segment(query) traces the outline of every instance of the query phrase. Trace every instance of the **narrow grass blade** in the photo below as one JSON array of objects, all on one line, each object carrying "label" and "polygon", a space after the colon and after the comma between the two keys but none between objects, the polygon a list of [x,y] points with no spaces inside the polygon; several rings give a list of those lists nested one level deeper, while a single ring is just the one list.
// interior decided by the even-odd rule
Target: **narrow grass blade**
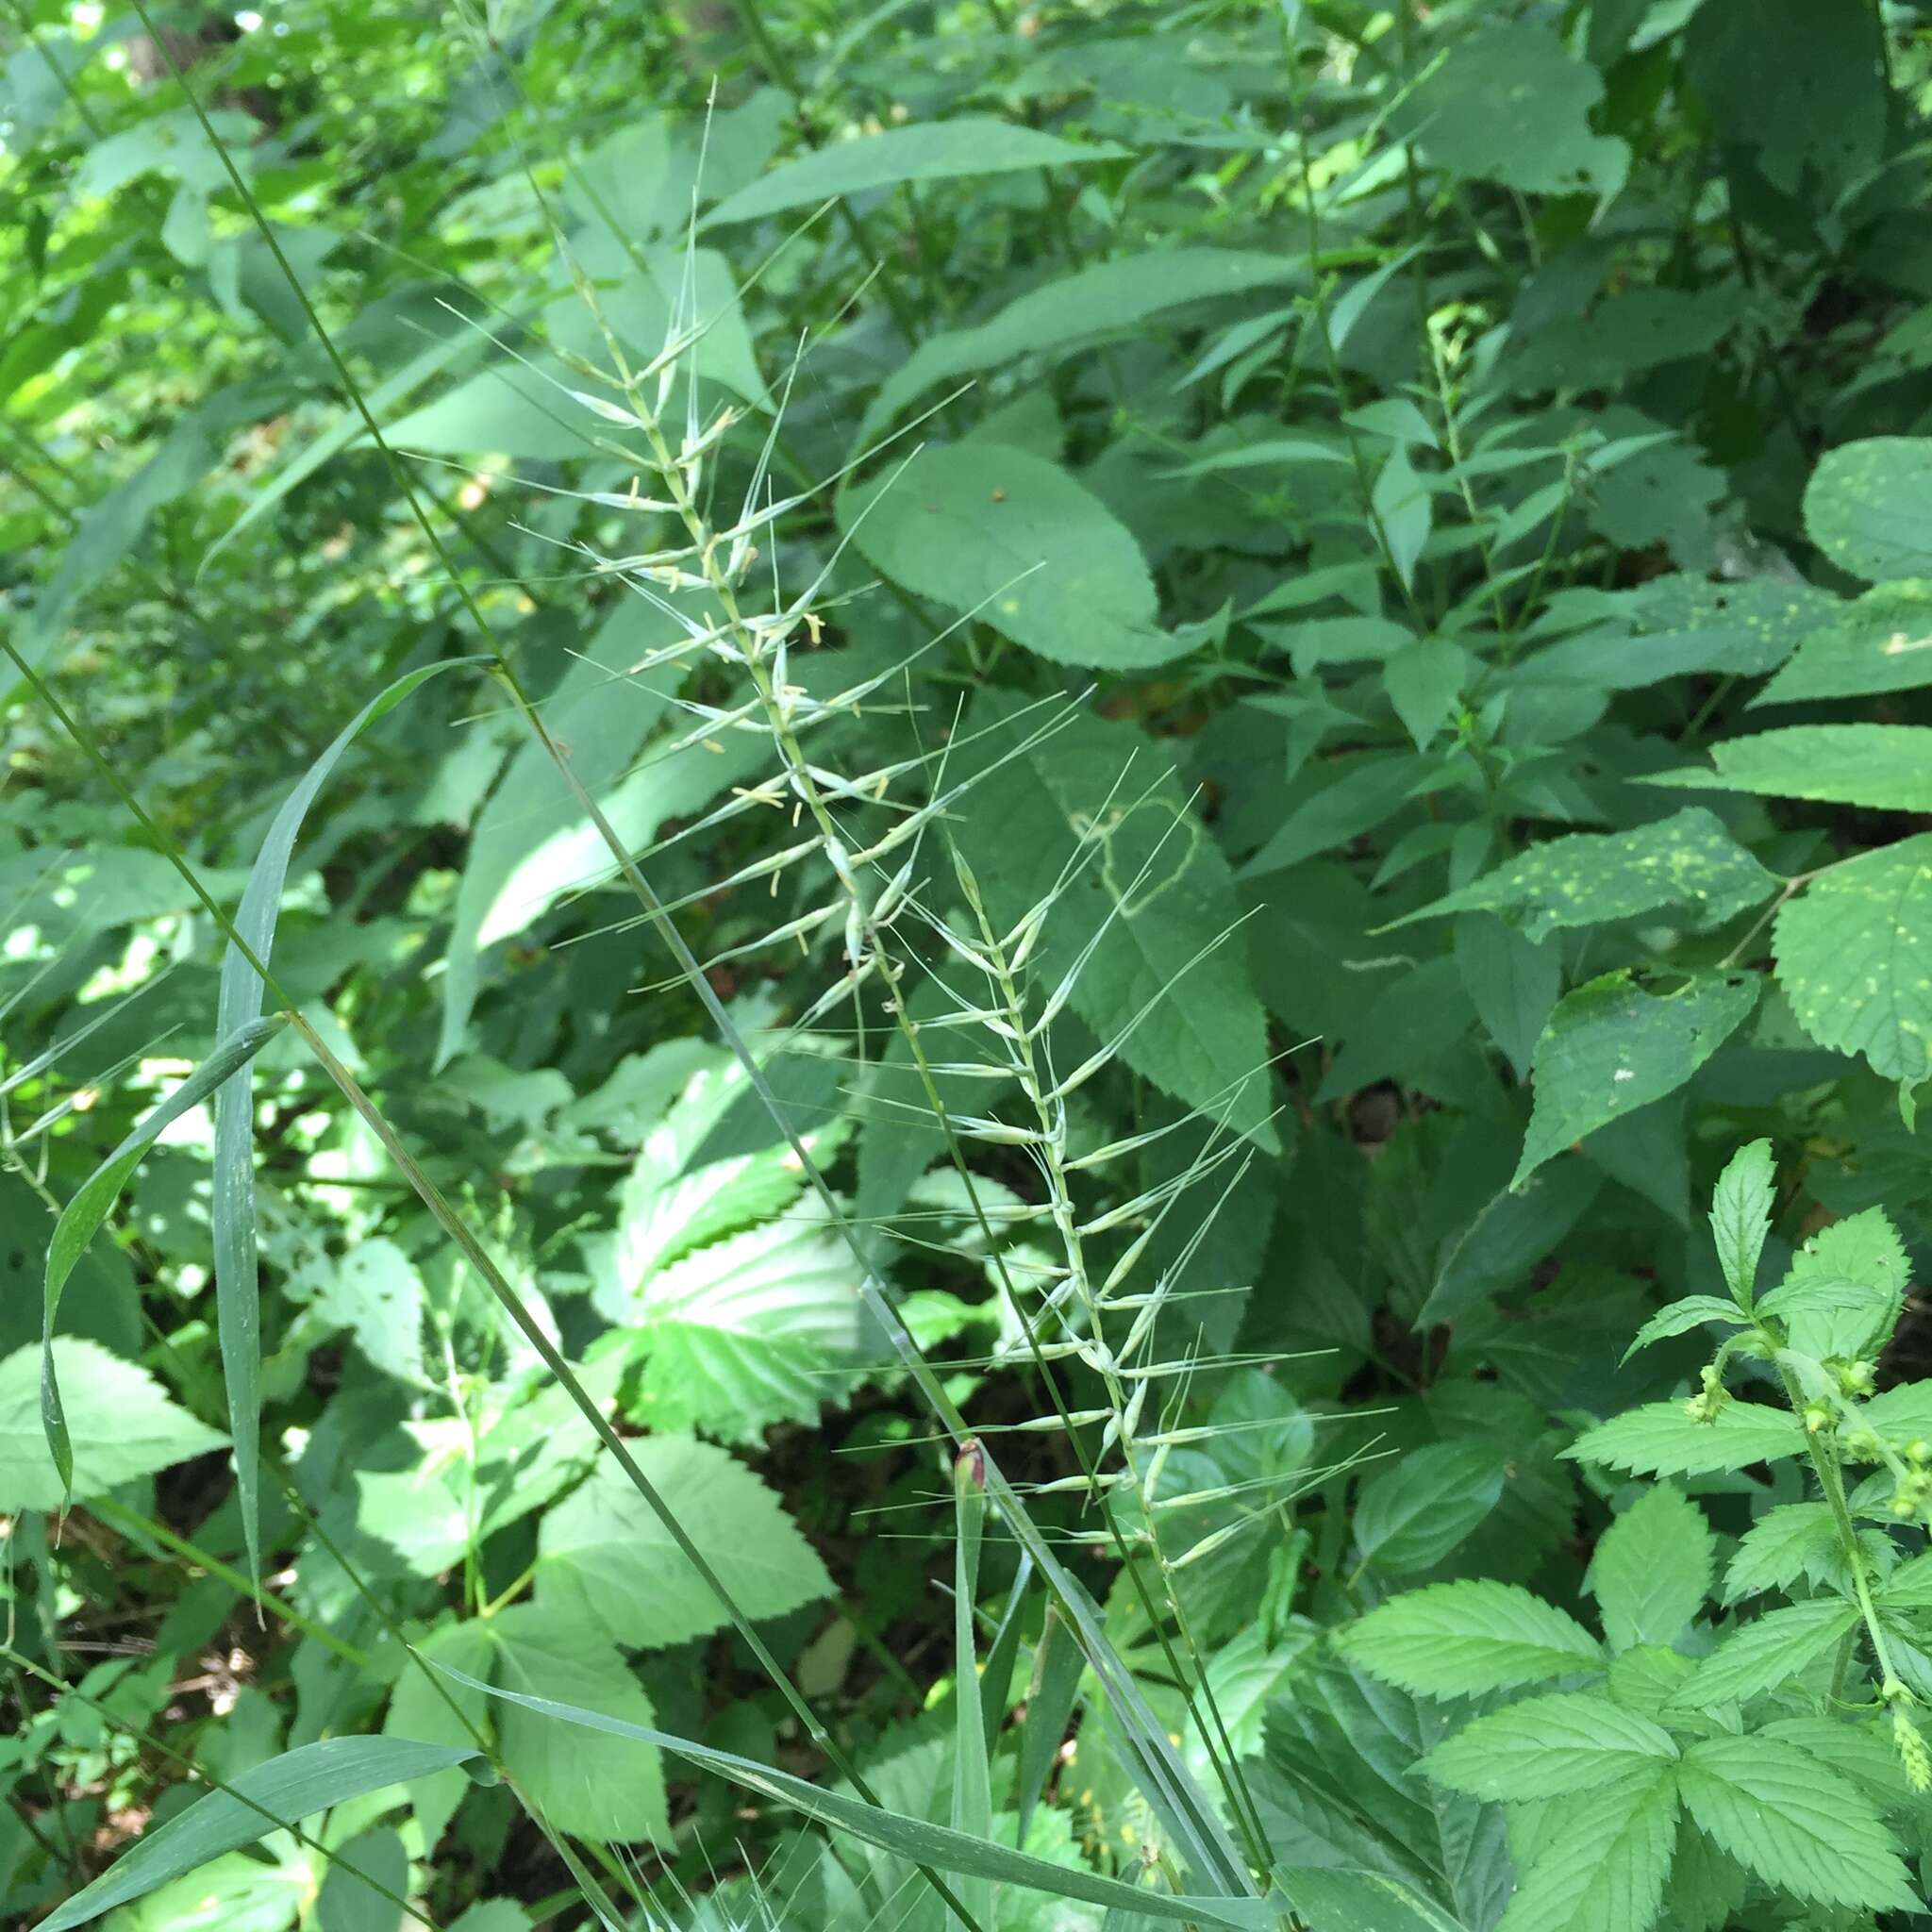
[{"label": "narrow grass blade", "polygon": [[[987,1508],[984,1457],[976,1441],[969,1441],[958,1453],[954,1465],[957,1536],[954,1601],[955,1641],[955,1771],[952,1807],[953,1828],[963,1836],[986,1841],[991,1835],[991,1778],[974,1623],[982,1537]],[[994,1924],[991,1883],[974,1876],[960,1886],[964,1902],[981,1924]]]},{"label": "narrow grass blade", "polygon": [[1024,1844],[1032,1810],[1041,1799],[1068,1726],[1084,1664],[1081,1650],[1054,1607],[1048,1606],[1020,1738],[1020,1760],[1017,1797],[1019,1841]]},{"label": "narrow grass blade", "polygon": [[[251,1082],[243,1060],[216,1091],[211,1216],[219,1333],[241,1514],[252,1582],[260,1577],[258,1488],[259,1324]],[[359,734],[435,675],[481,660],[458,658],[422,667],[397,679],[366,705],[314,761],[273,820],[234,918],[233,931],[261,964],[269,962],[292,848],[306,813],[343,753]],[[232,942],[224,954],[216,1030],[224,1041],[260,1016],[266,991],[260,975]]]},{"label": "narrow grass blade", "polygon": [[1277,1909],[1262,1899],[1180,1896],[1144,1890],[1075,1867],[1064,1867],[943,1826],[908,1817],[734,1755],[581,1707],[502,1690],[439,1665],[469,1689],[559,1720],[647,1743],[799,1812],[826,1827],[914,1861],[952,1873],[1169,1921],[1226,1928],[1228,1932],[1262,1932],[1275,1924]]},{"label": "narrow grass blade", "polygon": [[58,1307],[67,1280],[147,1149],[167,1126],[242,1071],[283,1024],[280,1016],[252,1021],[225,1034],[210,1057],[161,1104],[149,1112],[85,1182],[59,1215],[48,1245],[44,1280],[41,1394],[43,1432],[63,1485],[72,1489],[73,1453],[59,1394],[52,1344]]},{"label": "narrow grass blade", "polygon": [[344,1801],[441,1770],[477,1761],[481,1755],[473,1750],[383,1737],[342,1737],[303,1746],[242,1774],[175,1818],[143,1835],[112,1867],[42,1921],[42,1932],[68,1932],[224,1855],[257,1841],[273,1829],[298,1826],[303,1821]]}]

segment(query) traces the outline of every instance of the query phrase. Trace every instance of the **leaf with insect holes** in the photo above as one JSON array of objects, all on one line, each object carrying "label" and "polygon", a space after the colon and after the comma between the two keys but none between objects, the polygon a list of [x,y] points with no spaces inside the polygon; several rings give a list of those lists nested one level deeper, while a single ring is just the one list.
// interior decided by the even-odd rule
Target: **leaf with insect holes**
[{"label": "leaf with insect holes", "polygon": [[[1848,1054],[1861,1054],[1880,1076],[1914,1084],[1932,1074],[1932,834],[1922,834],[1843,861],[1781,908],[1773,938],[1777,977],[1801,1024],[1820,1044]],[[1925,731],[1925,749],[1932,752],[1932,731]]]},{"label": "leaf with insect holes", "polygon": [[1834,1597],[1822,1597],[1775,1608],[1739,1628],[1700,1662],[1694,1674],[1676,1693],[1676,1702],[1691,1707],[1747,1702],[1803,1674],[1861,1621],[1857,1605]]},{"label": "leaf with insect holes", "polygon": [[1757,1268],[1770,1224],[1775,1195],[1775,1163],[1770,1141],[1761,1139],[1744,1144],[1732,1155],[1714,1188],[1709,1219],[1719,1261],[1726,1283],[1740,1307],[1751,1307]]},{"label": "leaf with insect holes", "polygon": [[1580,1801],[1538,1848],[1496,1932],[1644,1932],[1656,1919],[1675,1846],[1678,1803],[1670,1765],[1642,1765]]},{"label": "leaf with insect holes", "polygon": [[1435,1697],[1464,1696],[1600,1670],[1604,1655],[1596,1640],[1569,1615],[1520,1587],[1484,1578],[1424,1587],[1392,1598],[1346,1627],[1339,1643],[1343,1655],[1366,1671],[1410,1690]]},{"label": "leaf with insect holes", "polygon": [[977,874],[995,924],[1008,927],[1053,890],[1072,858],[1081,862],[1046,921],[1032,964],[1043,1000],[1070,974],[1074,1010],[1101,1042],[1118,1041],[1126,1066],[1191,1108],[1271,1151],[1279,1143],[1271,1125],[1266,1019],[1251,979],[1228,864],[1172,772],[1172,752],[1133,727],[1075,711],[1063,726],[1000,765],[1028,723],[1014,696],[986,692],[975,701],[951,770],[956,781],[973,786],[954,836]]},{"label": "leaf with insect holes", "polygon": [[1666,1730],[1649,1719],[1621,1708],[1600,1693],[1553,1693],[1520,1701],[1473,1722],[1421,1760],[1415,1769],[1436,1781],[1480,1799],[1524,1802],[1598,1789],[1647,1765],[1674,1760],[1678,1749]]},{"label": "leaf with insect holes", "polygon": [[1667,911],[1679,912],[1694,931],[1710,931],[1776,891],[1778,880],[1739,845],[1712,812],[1690,807],[1663,820],[1619,834],[1574,833],[1541,842],[1496,871],[1394,923],[1398,925],[1446,915],[1488,909],[1539,942],[1556,930]]},{"label": "leaf with insect holes", "polygon": [[911,462],[840,497],[839,522],[872,565],[905,589],[943,605],[1056,662],[1124,671],[1148,669],[1179,656],[1187,643],[1160,628],[1156,586],[1137,540],[1097,496],[1058,465],[1015,446],[974,441],[922,450]]},{"label": "leaf with insect holes", "polygon": [[1918,688],[1932,682],[1932,579],[1908,579],[1878,586],[1846,606],[1831,624],[1807,635],[1795,654],[1751,701],[1752,708],[1879,694]]},{"label": "leaf with insect holes", "polygon": [[1830,560],[1848,573],[1874,583],[1932,575],[1932,538],[1920,508],[1932,486],[1932,438],[1877,437],[1839,445],[1823,456],[1807,485],[1803,506],[1807,533]]},{"label": "leaf with insect holes", "polygon": [[1932,811],[1932,727],[1884,724],[1791,725],[1720,741],[1709,747],[1714,769],[1690,768],[1642,774],[1635,782],[1670,788],[1735,791],[1906,812]]},{"label": "leaf with insect holes", "polygon": [[972,115],[881,130],[856,140],[835,142],[784,163],[712,208],[700,225],[709,228],[815,206],[827,200],[907,184],[1091,163],[1124,157],[1129,151],[1110,144],[1076,144],[1009,120]]},{"label": "leaf with insect holes", "polygon": [[1772,1885],[1818,1903],[1872,1910],[1919,1911],[1922,1903],[1910,1885],[1893,1837],[1855,1784],[1792,1744],[1761,1736],[1701,1739],[1689,1745],[1678,1772],[1679,1791],[1696,1824],[1730,1855]]},{"label": "leaf with insect holes", "polygon": [[1534,1105],[1525,1142],[1511,1185],[1516,1186],[1574,1141],[1681,1087],[1749,1016],[1763,984],[1756,974],[1699,972],[1671,994],[1653,994],[1636,983],[1627,970],[1604,974],[1573,991],[1558,1003],[1537,1043],[1533,1061]]},{"label": "leaf with insect holes", "polygon": [[1456,43],[1441,65],[1432,65],[1396,105],[1392,129],[1399,138],[1416,141],[1426,162],[1460,178],[1495,181],[1531,193],[1611,195],[1624,183],[1631,154],[1624,141],[1592,133],[1588,117],[1605,91],[1597,70],[1574,57],[1551,28],[1524,21],[1490,25]]},{"label": "leaf with insect holes", "polygon": [[1649,1644],[1671,1644],[1687,1629],[1701,1609],[1712,1587],[1715,1539],[1699,1506],[1667,1484],[1659,1484],[1616,1519],[1596,1544],[1584,1586],[1596,1598],[1607,1640],[1614,1652]]},{"label": "leaf with insect holes", "polygon": [[1563,1453],[1567,1457],[1650,1475],[1703,1474],[1745,1469],[1756,1463],[1775,1461],[1804,1453],[1804,1433],[1796,1418],[1785,1409],[1732,1399],[1722,1406],[1711,1423],[1693,1420],[1681,1402],[1657,1402],[1637,1407],[1592,1429]]}]

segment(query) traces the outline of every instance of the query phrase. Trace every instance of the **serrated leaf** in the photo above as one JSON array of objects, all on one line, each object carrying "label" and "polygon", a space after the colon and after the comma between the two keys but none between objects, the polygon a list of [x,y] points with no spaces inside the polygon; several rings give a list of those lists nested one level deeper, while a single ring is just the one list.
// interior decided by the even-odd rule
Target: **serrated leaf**
[{"label": "serrated leaf", "polygon": [[1528,1133],[1511,1185],[1518,1186],[1540,1166],[1583,1136],[1681,1087],[1750,1014],[1762,985],[1756,974],[1700,973],[1669,996],[1649,993],[1620,970],[1575,988],[1558,1003],[1537,1044],[1533,1060],[1534,1104]]},{"label": "serrated leaf", "polygon": [[[1819,1043],[1840,1052],[1863,1055],[1880,1076],[1915,1084],[1932,1074],[1932,834],[1922,834],[1836,865],[1781,908],[1774,924],[1774,948],[1778,980],[1802,1025]],[[1923,733],[1924,750],[1932,753],[1932,729]]]},{"label": "serrated leaf", "polygon": [[1483,1800],[1525,1801],[1558,1796],[1614,1783],[1646,1762],[1674,1760],[1678,1747],[1661,1726],[1594,1693],[1558,1693],[1527,1699],[1473,1722],[1421,1760],[1416,1768],[1438,1782]]},{"label": "serrated leaf", "polygon": [[1341,1652],[1366,1671],[1413,1691],[1436,1697],[1466,1696],[1597,1670],[1603,1663],[1601,1646],[1574,1619],[1518,1586],[1479,1578],[1432,1586],[1403,1594],[1372,1610],[1342,1633]]},{"label": "serrated leaf", "polygon": [[[48,1352],[62,1389],[72,1446],[71,1494],[82,1500],[222,1446],[227,1441],[168,1398],[153,1376],[92,1341],[58,1336]],[[42,1348],[29,1343],[0,1360],[0,1513],[61,1509],[71,1491],[49,1448],[41,1407]]]},{"label": "serrated leaf", "polygon": [[[650,1745],[613,1736],[587,1736],[519,1701],[500,1700],[495,1710],[501,1757],[509,1775],[559,1830],[601,1840],[648,1839],[668,1844],[670,1833],[660,1760]],[[492,1684],[522,1698],[589,1705],[612,1718],[645,1728],[655,1724],[654,1707],[613,1643],[581,1621],[539,1603],[515,1606],[489,1620]]]},{"label": "serrated leaf", "polygon": [[1451,1553],[1493,1509],[1503,1493],[1505,1454],[1491,1441],[1470,1441],[1427,1444],[1375,1474],[1364,1484],[1353,1524],[1362,1561],[1399,1574],[1428,1568]]},{"label": "serrated leaf", "polygon": [[1774,894],[1779,881],[1736,842],[1716,816],[1702,808],[1687,808],[1663,820],[1619,834],[1576,833],[1542,841],[1499,869],[1394,923],[1399,925],[1428,918],[1478,910],[1492,911],[1538,942],[1557,929],[1637,917],[1664,908],[1683,908],[1694,931],[1711,930]]},{"label": "serrated leaf", "polygon": [[1775,1166],[1770,1141],[1761,1139],[1744,1144],[1732,1155],[1715,1187],[1709,1219],[1721,1267],[1737,1305],[1746,1309],[1752,1306],[1757,1267],[1769,1227],[1775,1195]]},{"label": "serrated leaf", "polygon": [[1624,1359],[1658,1341],[1668,1339],[1713,1322],[1724,1322],[1735,1326],[1742,1324],[1744,1318],[1736,1305],[1709,1295],[1691,1295],[1667,1305],[1645,1322],[1624,1352]]},{"label": "serrated leaf", "polygon": [[1697,1708],[1723,1703],[1744,1703],[1802,1674],[1860,1621],[1857,1606],[1834,1598],[1821,1598],[1774,1609],[1733,1633],[1704,1661],[1677,1694],[1680,1702]]},{"label": "serrated leaf", "polygon": [[[625,1648],[658,1648],[708,1634],[728,1622],[724,1611],[623,1472],[605,1461],[585,1485],[546,1514],[540,1531],[536,1602],[559,1622],[587,1628]],[[830,1593],[832,1583],[822,1561],[784,1512],[776,1495],[723,1448],[669,1434],[635,1441],[631,1450],[649,1481],[672,1503],[684,1527],[745,1615],[755,1622],[778,1616]]]},{"label": "serrated leaf", "polygon": [[1128,151],[1110,144],[1077,145],[1009,120],[972,115],[882,130],[856,140],[835,142],[784,163],[712,208],[700,225],[713,227],[816,205],[826,200],[911,182],[954,179],[1023,170],[1091,163],[1123,156]]},{"label": "serrated leaf", "polygon": [[1598,1542],[1584,1585],[1597,1600],[1607,1640],[1613,1651],[1672,1643],[1694,1619],[1712,1590],[1714,1539],[1702,1510],[1673,1487],[1659,1484],[1616,1519]]},{"label": "serrated leaf", "polygon": [[644,1363],[630,1412],[656,1429],[702,1431],[733,1441],[752,1441],[775,1422],[816,1423],[824,1406],[848,1392],[858,1374],[862,1333],[858,1271],[847,1247],[830,1232],[826,1212],[815,1201],[790,1215],[703,1246],[653,1274],[632,1294],[599,1296],[600,1308],[639,1330]]},{"label": "serrated leaf", "polygon": [[1843,443],[1822,457],[1806,487],[1803,508],[1807,533],[1830,560],[1850,574],[1874,582],[1932,575],[1932,538],[1918,508],[1932,489],[1932,439],[1888,436]]},{"label": "serrated leaf", "polygon": [[1835,622],[1807,635],[1792,657],[1751,701],[1751,708],[1878,694],[1932,684],[1932,579],[1910,579],[1878,586],[1844,607]]},{"label": "serrated leaf", "polygon": [[1916,1911],[1921,1907],[1890,1832],[1856,1787],[1815,1758],[1782,1740],[1761,1736],[1700,1739],[1688,1747],[1678,1770],[1679,1791],[1695,1822],[1717,1844],[1763,1879],[1802,1898],[1857,1908]]},{"label": "serrated leaf", "polygon": [[1662,1906],[1673,1932],[1724,1932],[1750,1891],[1750,1874],[1710,1841],[1688,1818],[1679,1817],[1675,1849]]},{"label": "serrated leaf", "polygon": [[[1880,1342],[1901,1306],[1911,1276],[1904,1243],[1882,1208],[1874,1207],[1829,1224],[1809,1237],[1794,1257],[1778,1292],[1790,1290],[1796,1307],[1789,1317],[1789,1339],[1793,1349],[1820,1359],[1832,1356],[1857,1357]],[[1796,1291],[1814,1284],[1822,1291],[1807,1308]],[[1864,1288],[1864,1295],[1847,1291],[1846,1283]]]},{"label": "serrated leaf", "polygon": [[1142,670],[1169,661],[1187,648],[1184,641],[1160,628],[1156,586],[1137,540],[1097,496],[1058,465],[1021,448],[976,440],[925,449],[908,465],[839,498],[840,522],[871,565],[903,588],[975,619],[1049,660],[1121,671]]},{"label": "serrated leaf", "polygon": [[1771,1590],[1786,1591],[1802,1577],[1814,1576],[1814,1563],[1837,1550],[1837,1530],[1828,1506],[1822,1501],[1781,1505],[1768,1511],[1743,1537],[1727,1568],[1723,1599],[1728,1605],[1749,1595]]},{"label": "serrated leaf", "polygon": [[1677,1801],[1670,1766],[1660,1764],[1629,1772],[1620,1781],[1597,1790],[1537,1851],[1496,1932],[1646,1932],[1656,1918],[1675,1842]]},{"label": "serrated leaf", "polygon": [[1932,727],[1877,724],[1791,725],[1718,742],[1709,747],[1715,769],[1687,768],[1642,775],[1633,782],[1667,787],[1742,792],[1919,813],[1932,808]]},{"label": "serrated leaf", "polygon": [[1641,1405],[1591,1430],[1563,1453],[1567,1457],[1625,1469],[1632,1474],[1657,1475],[1703,1474],[1744,1469],[1757,1462],[1779,1460],[1804,1452],[1804,1436],[1797,1420],[1786,1410],[1732,1399],[1724,1404],[1711,1423],[1693,1420],[1679,1401]]},{"label": "serrated leaf", "polygon": [[177,1816],[143,1834],[98,1878],[57,1908],[42,1922],[42,1932],[67,1932],[227,1853],[258,1840],[278,1825],[293,1826],[344,1801],[445,1768],[477,1760],[478,1751],[383,1737],[341,1737],[299,1747],[228,1780],[230,1790],[210,1792]]}]

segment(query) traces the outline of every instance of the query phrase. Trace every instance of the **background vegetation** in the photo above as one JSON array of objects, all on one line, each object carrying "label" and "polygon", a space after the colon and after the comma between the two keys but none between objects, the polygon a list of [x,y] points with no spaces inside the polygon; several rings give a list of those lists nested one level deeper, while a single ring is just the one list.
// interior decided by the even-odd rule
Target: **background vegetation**
[{"label": "background vegetation", "polygon": [[243,13],[8,1],[1,8],[0,792],[0,1523],[6,1533],[0,1916],[118,1932],[685,1927],[1445,1932],[1899,1924],[1926,1909],[1932,1410],[1916,1281],[1932,1238],[1932,1164],[1913,1097],[1932,1071],[1932,35],[1904,0],[1082,4],[270,5]]}]

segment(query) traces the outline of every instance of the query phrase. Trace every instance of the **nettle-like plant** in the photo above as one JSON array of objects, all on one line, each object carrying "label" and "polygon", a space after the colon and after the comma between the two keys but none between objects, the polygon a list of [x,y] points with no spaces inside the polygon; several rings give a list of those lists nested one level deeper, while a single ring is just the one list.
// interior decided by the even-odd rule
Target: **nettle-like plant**
[{"label": "nettle-like plant", "polygon": [[[1596,1603],[1600,1638],[1565,1609],[1513,1584],[1469,1578],[1394,1596],[1339,1633],[1341,1655],[1355,1667],[1426,1699],[1474,1702],[1478,1714],[1421,1757],[1413,1774],[1464,1797],[1503,1805],[1519,1883],[1501,1924],[1510,1932],[1584,1925],[1723,1927],[1754,1898],[1853,1915],[1921,1908],[1904,1855],[1924,1853],[1932,1825],[1932,1755],[1923,1727],[1932,1688],[1932,1556],[1919,1547],[1932,1500],[1932,1382],[1910,1382],[1874,1393],[1879,1357],[1905,1307],[1906,1253],[1889,1219],[1875,1208],[1825,1225],[1800,1248],[1777,1287],[1756,1291],[1774,1202],[1771,1144],[1760,1140],[1739,1150],[1719,1181],[1709,1220],[1731,1299],[1692,1294],[1648,1321],[1631,1349],[1701,1327],[1726,1333],[1690,1399],[1645,1404],[1586,1431],[1566,1453],[1591,1469],[1644,1477],[1597,1544],[1584,1585]],[[1770,1506],[1732,1542],[1674,1477],[1698,1482],[1716,1498],[1755,1493]],[[1800,1498],[1792,1471],[1809,1471]]]}]

